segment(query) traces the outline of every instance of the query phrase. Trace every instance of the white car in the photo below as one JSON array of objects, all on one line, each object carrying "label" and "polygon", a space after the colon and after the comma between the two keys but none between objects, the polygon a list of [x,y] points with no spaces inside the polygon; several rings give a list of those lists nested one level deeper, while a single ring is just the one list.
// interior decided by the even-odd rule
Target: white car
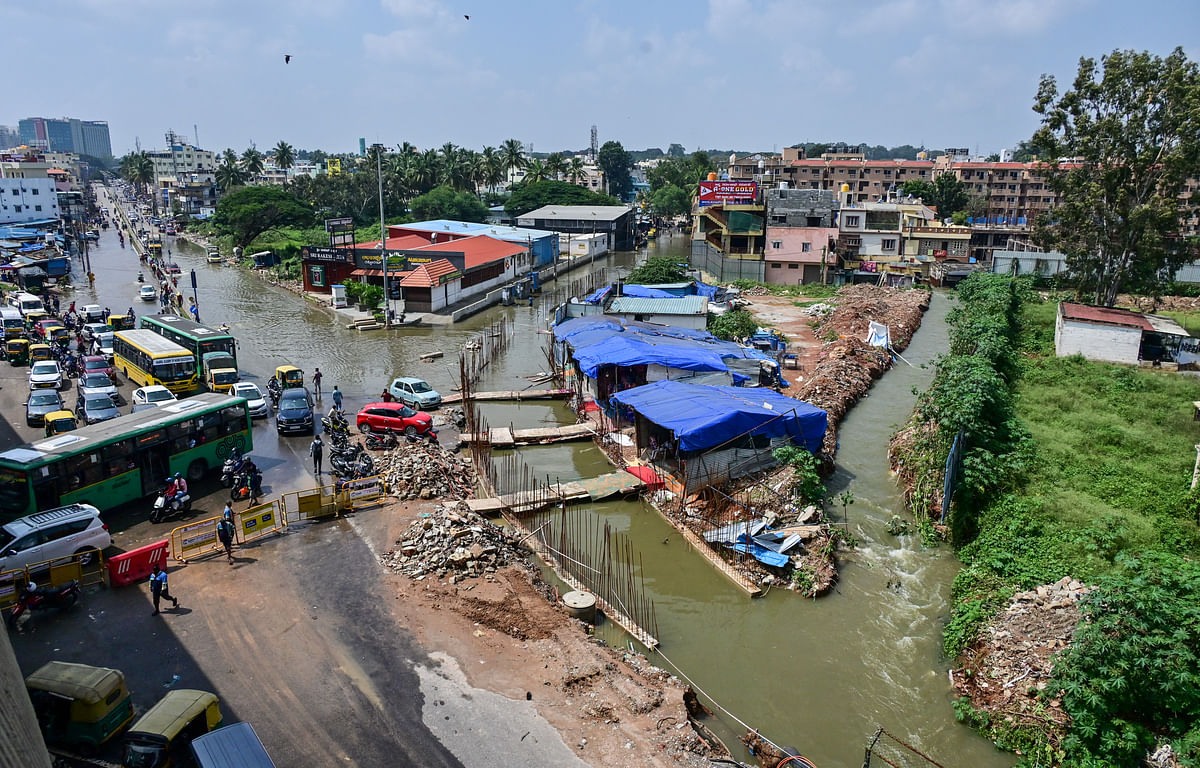
[{"label": "white car", "polygon": [[0,528],[0,571],[16,570],[26,566],[79,554],[90,564],[98,552],[111,546],[112,540],[107,527],[99,517],[97,508],[89,504],[78,503],[51,509],[12,521]]},{"label": "white car", "polygon": [[61,389],[63,385],[63,378],[62,371],[57,361],[50,360],[36,361],[30,368],[29,379],[29,386],[31,390],[45,388]]},{"label": "white car", "polygon": [[88,304],[81,307],[79,311],[79,315],[85,322],[92,323],[102,323],[104,319],[103,310],[101,306],[97,304]]},{"label": "white car", "polygon": [[132,401],[135,405],[142,404],[149,404],[157,406],[176,400],[176,396],[168,389],[164,386],[158,385],[154,385],[135,389],[132,394]]},{"label": "white car", "polygon": [[109,326],[103,323],[97,322],[88,322],[83,327],[82,333],[86,339],[90,340],[94,338],[99,334],[110,332]]},{"label": "white car", "polygon": [[249,412],[252,418],[270,416],[270,407],[256,384],[249,382],[236,382],[229,393],[234,396],[247,398]]},{"label": "white car", "polygon": [[153,285],[142,285],[139,290],[139,298],[144,301],[155,301],[158,297],[156,289]]}]

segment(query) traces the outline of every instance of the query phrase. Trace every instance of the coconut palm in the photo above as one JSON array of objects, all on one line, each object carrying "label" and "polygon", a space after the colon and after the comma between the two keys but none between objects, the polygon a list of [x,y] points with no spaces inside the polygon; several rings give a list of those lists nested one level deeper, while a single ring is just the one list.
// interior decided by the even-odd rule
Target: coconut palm
[{"label": "coconut palm", "polygon": [[287,184],[287,171],[295,165],[295,155],[293,147],[285,141],[280,140],[273,151],[275,166],[284,172],[284,183],[285,189]]},{"label": "coconut palm", "polygon": [[222,163],[229,165],[237,166],[239,161],[236,152],[231,148],[227,148],[222,152],[221,159]]},{"label": "coconut palm", "polygon": [[527,163],[523,147],[519,140],[515,139],[507,139],[501,146],[500,153],[504,170],[509,173],[515,170],[519,170],[525,168]]},{"label": "coconut palm", "polygon": [[252,181],[262,174],[265,166],[263,155],[253,146],[246,149],[243,153],[240,160],[241,169],[245,172],[247,181]]},{"label": "coconut palm", "polygon": [[503,159],[500,153],[494,147],[486,146],[483,150],[480,156],[480,160],[483,167],[483,183],[490,187],[494,188],[502,183],[504,179],[504,172]]},{"label": "coconut palm", "polygon": [[563,155],[558,152],[553,152],[546,158],[545,165],[547,176],[557,181],[564,172],[566,168],[566,164]]},{"label": "coconut palm", "polygon": [[[121,168],[122,175],[139,190],[139,194],[146,194],[148,185],[153,184],[155,180],[155,173],[153,161],[145,151],[128,154],[122,161]],[[151,195],[155,215],[157,215],[157,195]]]},{"label": "coconut palm", "polygon": [[216,169],[215,178],[217,184],[223,193],[227,193],[232,189],[245,183],[245,173],[236,162],[229,162],[227,156]]},{"label": "coconut palm", "polygon": [[546,180],[548,176],[546,165],[539,159],[535,158],[529,161],[525,169],[526,171],[525,181],[529,183],[535,183]]},{"label": "coconut palm", "polygon": [[584,177],[585,171],[584,161],[580,157],[576,156],[571,158],[566,168],[566,173],[569,180],[573,183],[578,184],[580,180]]}]

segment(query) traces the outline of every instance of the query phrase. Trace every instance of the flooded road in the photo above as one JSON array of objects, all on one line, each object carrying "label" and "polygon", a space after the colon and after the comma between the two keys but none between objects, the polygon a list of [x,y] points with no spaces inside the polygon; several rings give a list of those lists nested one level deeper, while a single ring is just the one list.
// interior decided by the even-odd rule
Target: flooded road
[{"label": "flooded road", "polygon": [[[879,725],[947,765],[1005,768],[1015,761],[953,720],[946,662],[940,655],[941,628],[949,611],[949,586],[959,566],[950,548],[923,549],[918,537],[892,538],[885,529],[890,516],[903,513],[897,489],[887,470],[886,443],[894,427],[905,420],[913,402],[912,387],[924,388],[932,372],[920,367],[946,348],[945,315],[950,302],[939,294],[904,356],[917,367],[898,363],[843,422],[837,472],[828,483],[831,495],[849,489],[856,499],[849,511],[849,527],[863,546],[841,558],[841,577],[834,594],[813,602],[781,589],[752,601],[692,551],[658,514],[638,501],[596,504],[590,508],[632,539],[643,558],[646,589],[656,602],[659,635],[668,658],[721,706],[774,741],[794,745],[823,768],[860,766],[863,744]],[[213,325],[228,322],[239,341],[239,359],[248,380],[263,382],[280,363],[323,369],[326,397],[335,384],[345,391],[348,412],[374,398],[394,375],[422,376],[444,394],[455,391],[458,348],[473,331],[506,314],[518,329],[507,353],[487,368],[479,389],[522,389],[530,384],[524,377],[545,369],[546,306],[493,308],[452,328],[360,333],[346,329],[337,317],[240,269],[205,264],[203,250],[166,240],[183,271],[196,270],[202,319]],[[144,311],[136,300],[138,262],[131,249],[121,249],[111,228],[92,254],[97,286],[76,291],[76,301]],[[543,475],[564,480],[598,475],[612,470],[601,451],[588,443],[520,448],[525,461]],[[489,404],[482,410],[491,425],[537,426],[574,420],[564,404],[543,402],[523,405]],[[301,476],[308,437],[276,437],[272,421],[255,428],[255,452],[277,457],[279,472]],[[735,749],[744,727],[723,713],[711,725]],[[680,235],[651,244],[655,253],[685,258],[687,238]],[[628,266],[634,255],[622,253],[605,264]],[[444,358],[421,364],[420,355],[441,350]],[[625,646],[625,637],[609,631],[604,639]]]}]

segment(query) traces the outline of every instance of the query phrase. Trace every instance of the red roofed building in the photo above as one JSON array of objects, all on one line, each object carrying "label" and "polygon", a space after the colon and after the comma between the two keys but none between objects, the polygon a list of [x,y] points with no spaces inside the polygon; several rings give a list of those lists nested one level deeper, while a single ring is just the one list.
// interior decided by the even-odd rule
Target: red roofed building
[{"label": "red roofed building", "polygon": [[1056,356],[1063,357],[1079,354],[1090,360],[1095,360],[1136,365],[1141,361],[1172,362],[1194,362],[1196,358],[1189,334],[1176,322],[1170,318],[1123,309],[1062,302],[1058,308],[1055,331]]},{"label": "red roofed building", "polygon": [[401,281],[406,312],[437,312],[449,306],[477,298],[527,272],[535,265],[528,246],[508,242],[485,235],[475,235],[432,244],[404,252],[413,271]]}]

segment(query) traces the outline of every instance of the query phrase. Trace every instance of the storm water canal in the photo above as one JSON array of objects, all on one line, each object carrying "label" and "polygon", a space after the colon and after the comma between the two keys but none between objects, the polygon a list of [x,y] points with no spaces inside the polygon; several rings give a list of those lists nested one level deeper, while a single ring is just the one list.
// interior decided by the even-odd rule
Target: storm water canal
[{"label": "storm water canal", "polygon": [[[887,439],[913,406],[912,388],[926,385],[932,372],[920,367],[946,348],[945,317],[950,300],[938,294],[904,356],[913,366],[898,362],[853,410],[842,426],[836,473],[828,483],[831,493],[853,492],[848,524],[862,546],[842,556],[837,590],[820,600],[807,600],[780,588],[754,601],[707,564],[646,504],[624,501],[594,504],[590,509],[631,538],[642,557],[646,590],[656,605],[659,640],[671,661],[719,704],[775,742],[794,745],[822,768],[858,766],[867,737],[880,725],[945,765],[1010,766],[1014,761],[953,719],[946,661],[940,653],[941,628],[949,610],[949,588],[959,565],[949,548],[923,549],[918,536],[895,538],[885,530],[889,518],[903,509],[886,461]],[[375,398],[393,375],[418,375],[443,392],[453,391],[457,377],[457,352],[473,332],[506,313],[517,328],[508,352],[488,367],[478,389],[521,389],[530,385],[525,376],[544,370],[548,306],[494,308],[450,328],[361,333],[345,329],[346,321],[240,269],[206,264],[202,249],[168,239],[182,271],[197,270],[201,318],[212,324],[228,322],[239,341],[239,360],[249,380],[264,382],[278,364],[323,370],[326,396],[335,384],[345,392],[347,411]],[[78,303],[98,302],[118,311],[136,302],[138,262],[130,249],[121,249],[111,228],[91,253],[97,286],[76,291]],[[541,474],[566,481],[612,471],[602,452],[589,443],[521,448],[523,459]],[[491,425],[537,426],[573,420],[565,405],[545,404],[487,404],[483,411]],[[256,428],[255,449],[301,465],[308,437],[276,437],[270,426]],[[736,753],[743,727],[721,713],[708,723]],[[651,246],[660,253],[683,257],[687,239],[679,235]],[[611,256],[602,266],[630,266],[635,254]],[[423,364],[420,356],[435,350],[445,357]],[[629,640],[610,632],[605,639],[624,646]]]}]

